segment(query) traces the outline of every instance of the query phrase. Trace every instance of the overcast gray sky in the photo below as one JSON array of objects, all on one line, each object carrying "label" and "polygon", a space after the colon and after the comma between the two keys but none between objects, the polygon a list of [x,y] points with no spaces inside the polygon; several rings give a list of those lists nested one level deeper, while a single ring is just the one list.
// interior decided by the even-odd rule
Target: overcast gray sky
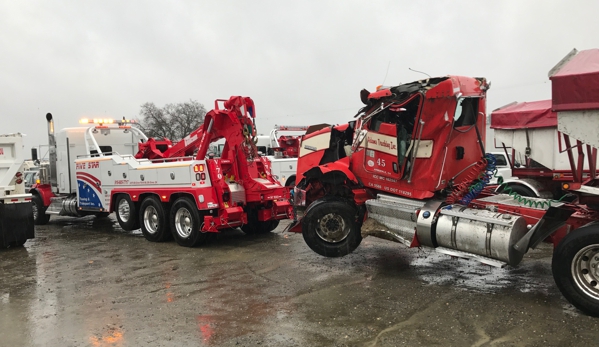
[{"label": "overcast gray sky", "polygon": [[550,98],[550,85],[546,73],[573,48],[581,49],[599,48],[599,1],[506,0],[502,1],[327,1],[323,0],[283,1],[203,1],[199,0],[171,1],[24,1],[0,0],[0,133],[21,132],[26,134],[25,149],[47,143],[45,114],[52,111],[58,128],[77,126],[81,117],[137,117],[142,103],[153,102],[158,106],[195,99],[211,110],[215,99],[236,95],[251,96],[256,103],[258,132],[267,133],[275,124],[306,125],[324,122],[343,123],[351,119],[360,106],[359,92],[363,87],[372,90],[379,84],[394,85],[426,77],[407,68],[438,76],[450,74],[485,77],[493,83],[488,95],[488,111],[513,101],[530,101]]}]

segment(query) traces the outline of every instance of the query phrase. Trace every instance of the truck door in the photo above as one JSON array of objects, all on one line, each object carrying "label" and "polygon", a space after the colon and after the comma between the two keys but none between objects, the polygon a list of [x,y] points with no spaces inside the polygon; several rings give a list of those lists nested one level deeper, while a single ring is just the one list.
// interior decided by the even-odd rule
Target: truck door
[{"label": "truck door", "polygon": [[445,152],[443,161],[444,167],[442,174],[439,181],[440,183],[446,180],[462,179],[465,168],[481,159],[484,155],[482,147],[484,143],[480,143],[479,138],[484,141],[485,135],[485,127],[486,121],[484,112],[485,108],[485,99],[481,97],[461,97],[456,100],[456,108],[453,117],[453,123],[448,138],[444,144]]},{"label": "truck door", "polygon": [[417,94],[404,102],[385,105],[385,109],[379,112],[370,119],[367,125],[368,132],[364,141],[365,152],[364,161],[364,168],[367,172],[396,180],[401,178],[405,170],[409,148],[413,138],[414,124],[420,108],[421,96]]}]

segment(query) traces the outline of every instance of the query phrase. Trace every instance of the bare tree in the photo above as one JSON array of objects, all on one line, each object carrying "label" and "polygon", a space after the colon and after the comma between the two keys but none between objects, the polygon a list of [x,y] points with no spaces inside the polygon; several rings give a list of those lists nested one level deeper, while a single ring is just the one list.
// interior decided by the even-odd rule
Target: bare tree
[{"label": "bare tree", "polygon": [[167,104],[162,108],[157,107],[154,103],[149,102],[142,105],[139,114],[141,119],[139,123],[140,128],[145,132],[147,136],[157,138],[167,138],[173,141],[177,141],[181,139],[197,128],[203,123],[206,111],[203,105],[193,99],[188,102],[175,104]]}]

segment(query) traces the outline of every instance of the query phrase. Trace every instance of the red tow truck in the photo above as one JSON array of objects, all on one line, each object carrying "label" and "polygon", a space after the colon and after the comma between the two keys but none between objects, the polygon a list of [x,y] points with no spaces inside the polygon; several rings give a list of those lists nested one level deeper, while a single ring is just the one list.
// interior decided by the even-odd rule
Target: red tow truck
[{"label": "red tow truck", "polygon": [[[94,125],[82,128],[67,128],[55,135],[52,114],[47,115],[50,142],[50,164],[42,169],[41,182],[32,189],[36,224],[47,224],[50,214],[73,216],[95,215],[102,218],[114,211],[120,226],[126,231],[140,228],[148,241],[164,241],[172,237],[181,245],[189,247],[199,245],[211,234],[226,228],[239,227],[248,234],[273,231],[281,220],[292,216],[292,207],[289,202],[289,189],[280,185],[271,175],[270,162],[259,155],[253,140],[255,133],[255,107],[251,98],[234,96],[227,100],[216,100],[214,109],[207,113],[203,125],[176,144],[168,140],[149,139],[139,130],[124,122],[113,122],[109,120],[96,120]],[[220,158],[214,158],[208,151],[210,143],[220,139],[226,139]]]}]

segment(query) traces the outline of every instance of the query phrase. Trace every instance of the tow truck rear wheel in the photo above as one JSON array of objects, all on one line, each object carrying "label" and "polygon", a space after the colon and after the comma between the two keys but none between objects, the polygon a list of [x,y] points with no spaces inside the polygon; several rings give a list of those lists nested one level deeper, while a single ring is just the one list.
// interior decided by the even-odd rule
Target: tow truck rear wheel
[{"label": "tow truck rear wheel", "polygon": [[202,223],[199,212],[194,202],[188,198],[180,198],[176,200],[171,209],[170,215],[171,225],[171,231],[176,241],[180,246],[189,247],[194,247],[206,241],[210,234],[206,232],[201,232]]},{"label": "tow truck rear wheel", "polygon": [[359,224],[357,221],[357,209],[344,201],[332,201],[314,202],[315,206],[308,210],[303,219],[302,226],[302,234],[305,241],[310,248],[317,253],[323,256],[330,257],[339,257],[344,256],[354,251],[359,245],[362,239]]},{"label": "tow truck rear wheel", "polygon": [[250,209],[247,213],[248,219],[248,223],[241,226],[242,231],[247,234],[261,234],[270,232],[275,230],[280,221],[276,220],[258,221],[258,211],[255,209]]},{"label": "tow truck rear wheel", "polygon": [[50,219],[50,215],[45,214],[46,208],[43,204],[43,202],[40,196],[38,195],[34,195],[32,199],[32,205],[34,224],[37,225],[44,225],[48,223]]},{"label": "tow truck rear wheel", "polygon": [[555,249],[552,261],[552,270],[554,279],[558,287],[566,299],[580,310],[590,315],[599,317],[599,223],[594,225],[586,226],[573,231],[564,238]]},{"label": "tow truck rear wheel", "polygon": [[116,207],[115,212],[118,222],[120,226],[123,230],[128,231],[139,229],[140,225],[140,221],[137,215],[137,210],[135,205],[127,194],[120,194],[116,200]]},{"label": "tow truck rear wheel", "polygon": [[140,208],[139,221],[143,235],[148,241],[157,242],[162,242],[168,240],[171,234],[168,225],[168,218],[163,207],[161,202],[155,196],[151,196],[144,199],[141,204]]}]

